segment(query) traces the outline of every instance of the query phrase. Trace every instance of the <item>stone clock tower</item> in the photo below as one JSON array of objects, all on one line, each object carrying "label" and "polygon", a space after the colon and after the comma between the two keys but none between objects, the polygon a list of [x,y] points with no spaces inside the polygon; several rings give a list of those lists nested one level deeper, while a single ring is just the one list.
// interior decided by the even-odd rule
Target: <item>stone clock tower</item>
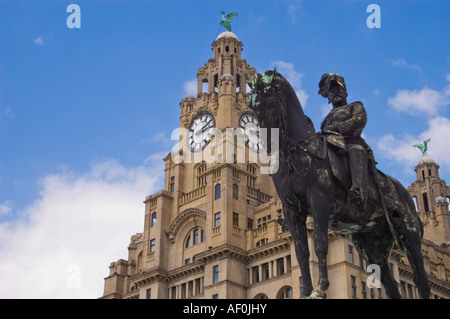
[{"label": "stone clock tower", "polygon": [[[267,231],[276,234],[280,227],[276,220],[281,208],[269,175],[260,175],[260,165],[248,161],[249,156],[257,154],[261,146],[257,141],[258,122],[247,105],[249,96],[246,78],[253,78],[256,72],[241,56],[243,45],[234,33],[226,31],[219,35],[212,44],[213,57],[197,71],[197,96],[187,96],[180,101],[180,154],[184,155],[184,160],[175,161],[172,152],[165,157],[165,188],[145,199],[144,232],[134,235],[129,246],[129,259],[111,263],[110,276],[105,279],[105,298],[247,298],[248,266],[249,257],[247,251],[268,242]],[[285,241],[280,249],[280,263],[288,265],[289,253]],[[213,161],[202,160],[201,153],[206,151],[213,156]],[[240,127],[249,134],[227,134],[227,129],[234,133]],[[266,228],[255,233],[258,223]],[[258,211],[273,211],[260,217]],[[236,160],[243,152],[245,160]]]}]

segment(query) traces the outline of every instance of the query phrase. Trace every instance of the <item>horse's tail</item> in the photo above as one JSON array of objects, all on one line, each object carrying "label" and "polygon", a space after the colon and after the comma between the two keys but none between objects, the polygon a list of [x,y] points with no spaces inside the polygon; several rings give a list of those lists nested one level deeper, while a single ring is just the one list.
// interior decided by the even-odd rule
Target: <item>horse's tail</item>
[{"label": "horse's tail", "polygon": [[411,196],[405,187],[393,177],[390,177],[391,181],[394,186],[397,193],[402,203],[406,206],[408,217],[413,220],[416,225],[420,231],[419,235],[422,239],[424,232],[423,224],[417,213],[415,204]]}]

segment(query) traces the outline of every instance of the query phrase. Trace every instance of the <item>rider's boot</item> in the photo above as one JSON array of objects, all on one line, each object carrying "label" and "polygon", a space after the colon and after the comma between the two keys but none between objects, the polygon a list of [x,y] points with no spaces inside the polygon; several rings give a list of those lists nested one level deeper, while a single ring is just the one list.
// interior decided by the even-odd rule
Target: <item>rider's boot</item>
[{"label": "rider's boot", "polygon": [[351,175],[352,185],[348,192],[349,201],[353,203],[359,207],[364,207],[366,203],[367,199],[368,177],[368,157],[367,153],[363,148],[358,145],[356,147],[352,147],[350,145],[347,149],[349,157],[350,171]]}]

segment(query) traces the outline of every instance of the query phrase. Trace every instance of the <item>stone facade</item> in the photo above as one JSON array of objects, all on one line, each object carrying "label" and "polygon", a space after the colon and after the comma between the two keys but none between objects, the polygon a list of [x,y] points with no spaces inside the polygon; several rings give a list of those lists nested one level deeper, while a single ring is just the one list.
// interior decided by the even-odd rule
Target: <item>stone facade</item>
[{"label": "stone facade", "polygon": [[[190,152],[185,136],[180,138],[181,150],[178,155],[184,157],[185,161],[177,161],[170,153],[165,159],[165,188],[145,199],[145,219],[143,232],[132,236],[128,249],[128,259],[111,262],[109,276],[105,278],[103,298],[145,299],[226,298],[230,299],[299,298],[303,285],[290,234],[283,226],[281,203],[277,196],[270,175],[260,173],[262,165],[259,159],[254,163],[248,159],[255,157],[255,153],[243,143],[238,143],[239,136],[227,134],[226,128],[237,128],[241,117],[252,112],[247,106],[249,97],[245,82],[245,77],[252,77],[257,71],[241,58],[242,44],[235,34],[225,31],[212,43],[213,57],[197,72],[198,86],[198,97],[186,96],[180,103],[180,128],[188,129],[203,114],[213,115],[215,127],[223,133],[211,136],[211,142],[204,148],[215,160],[211,162],[198,160],[201,152]],[[410,188],[411,195],[417,198],[419,214],[425,222],[425,236],[422,246],[433,298],[450,298],[450,265],[448,204],[444,199],[450,195],[447,185],[439,178],[436,164],[430,166],[431,171],[426,180],[420,180],[422,167],[420,163],[417,168],[418,179]],[[358,254],[349,237],[330,232],[328,260],[330,285],[327,298],[385,298],[383,288],[368,288],[369,275],[365,262]],[[394,250],[389,261],[404,298],[419,298],[412,279],[412,271],[405,256]],[[314,253],[312,236],[314,231],[310,221],[308,228],[313,283],[318,281],[318,264]],[[420,198],[425,189],[434,189],[427,198],[444,197],[424,211]],[[218,137],[233,147],[216,147]],[[235,160],[242,155],[246,160]]]}]

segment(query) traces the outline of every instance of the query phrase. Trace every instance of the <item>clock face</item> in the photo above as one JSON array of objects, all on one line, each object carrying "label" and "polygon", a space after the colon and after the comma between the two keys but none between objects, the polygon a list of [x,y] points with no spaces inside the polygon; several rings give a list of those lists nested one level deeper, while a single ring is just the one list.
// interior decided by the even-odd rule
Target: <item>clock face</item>
[{"label": "clock face", "polygon": [[192,152],[196,152],[201,150],[208,145],[211,140],[211,136],[215,125],[214,117],[207,113],[206,113],[197,117],[192,123],[189,128],[187,139],[187,145]]},{"label": "clock face", "polygon": [[262,151],[263,147],[260,140],[259,133],[259,123],[256,117],[249,114],[245,114],[240,118],[239,123],[239,127],[243,129],[245,133],[244,138],[245,143],[247,147],[256,152]]}]

